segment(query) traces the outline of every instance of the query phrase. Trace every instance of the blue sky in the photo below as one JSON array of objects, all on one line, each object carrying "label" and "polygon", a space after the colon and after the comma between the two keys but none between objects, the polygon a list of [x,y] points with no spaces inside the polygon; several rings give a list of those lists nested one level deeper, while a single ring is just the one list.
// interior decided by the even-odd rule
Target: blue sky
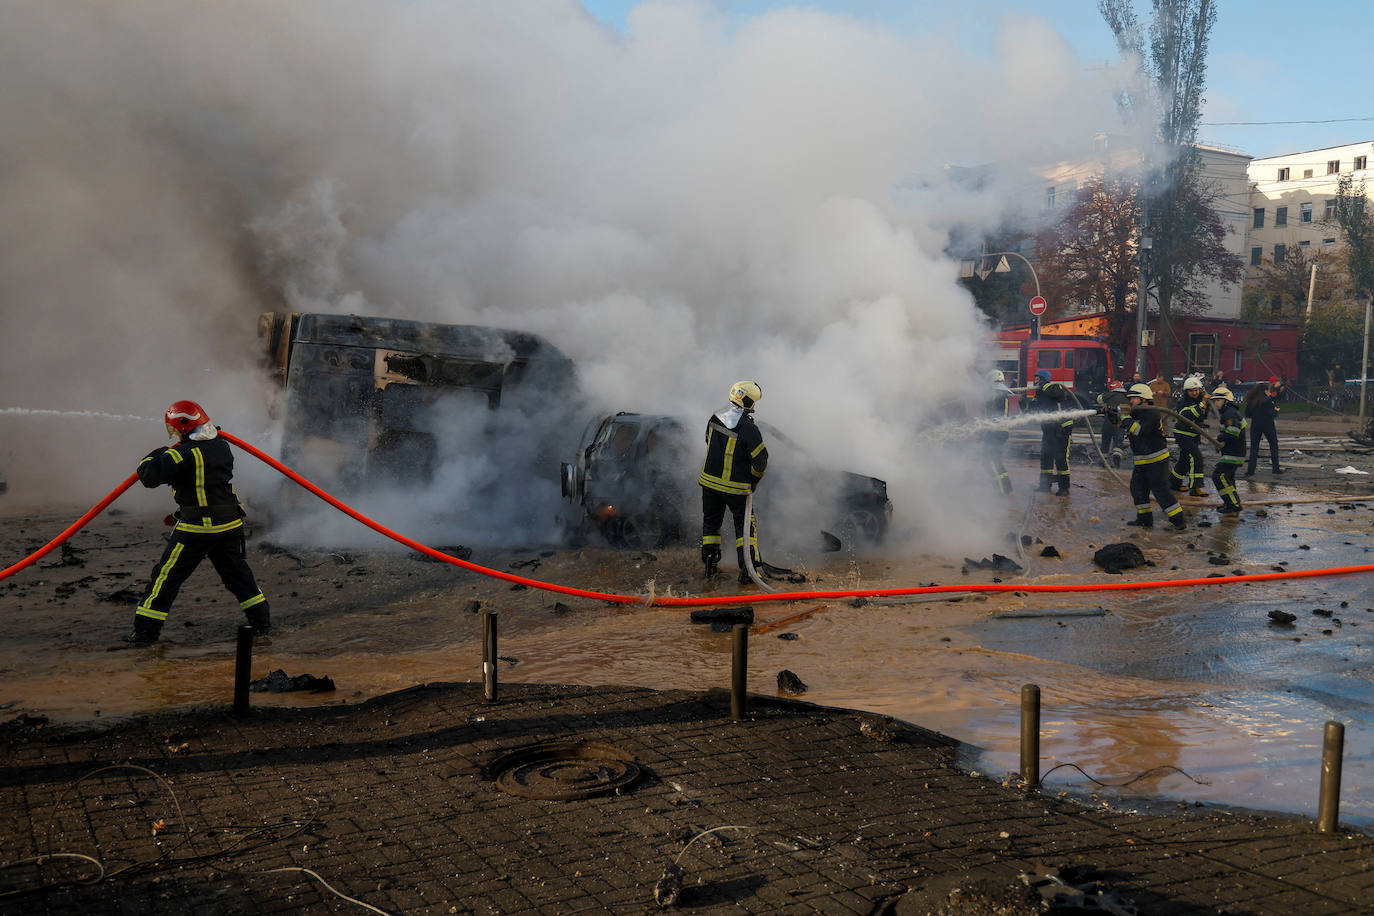
[{"label": "blue sky", "polygon": [[[1284,0],[1221,0],[1211,37],[1205,111],[1199,139],[1262,157],[1374,139],[1374,83],[1368,67],[1374,40],[1374,5],[1368,0],[1329,0],[1308,4]],[[1040,17],[1050,24],[1077,53],[1088,76],[1106,60],[1116,60],[1115,40],[1099,13],[1096,0],[966,0],[960,3],[902,0],[785,3],[774,0],[715,0],[714,7],[741,20],[780,6],[803,6],[879,22],[898,32],[943,32],[975,54],[993,45],[993,35],[1009,18]],[[624,30],[628,14],[639,0],[582,0],[586,9],[601,21]],[[1143,20],[1149,16],[1149,0],[1136,0],[1136,10]]]}]

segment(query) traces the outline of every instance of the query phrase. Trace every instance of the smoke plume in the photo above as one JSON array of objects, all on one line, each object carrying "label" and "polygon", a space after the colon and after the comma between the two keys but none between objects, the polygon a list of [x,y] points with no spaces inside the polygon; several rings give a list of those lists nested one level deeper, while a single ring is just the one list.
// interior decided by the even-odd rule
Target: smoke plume
[{"label": "smoke plume", "polygon": [[[994,223],[1028,193],[1042,193],[1035,166],[1082,155],[1094,133],[1115,123],[1109,88],[1040,20],[1006,22],[991,53],[969,54],[948,34],[902,30],[808,9],[782,9],[734,24],[705,2],[648,2],[633,10],[623,35],[598,23],[573,0],[410,2],[378,0],[246,0],[208,5],[152,0],[14,0],[0,7],[0,200],[0,286],[4,406],[156,416],[171,399],[197,398],[224,428],[269,444],[268,391],[257,371],[256,315],[273,310],[352,313],[512,328],[541,334],[577,363],[587,403],[598,409],[680,413],[703,424],[736,378],[757,378],[765,394],[759,412],[827,463],[888,479],[900,530],[957,550],[980,541],[999,510],[973,450],[929,434],[980,401],[985,329],[946,250],[952,228]],[[157,425],[3,417],[11,490],[86,499],[118,483],[162,434]],[[502,483],[488,455],[440,475],[449,494]],[[948,164],[990,164],[992,180],[976,191],[949,179]],[[271,479],[240,460],[240,492]]]}]

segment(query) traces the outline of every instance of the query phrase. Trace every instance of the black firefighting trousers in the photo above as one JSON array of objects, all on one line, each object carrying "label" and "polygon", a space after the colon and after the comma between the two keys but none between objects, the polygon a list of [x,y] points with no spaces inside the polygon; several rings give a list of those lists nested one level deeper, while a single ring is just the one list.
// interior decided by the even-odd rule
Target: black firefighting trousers
[{"label": "black firefighting trousers", "polygon": [[[701,487],[703,516],[702,547],[719,546],[721,542],[720,534],[726,509],[731,510],[736,538],[735,543],[739,568],[745,570],[745,508],[747,496],[743,494],[728,494],[705,486]],[[753,563],[757,570],[762,562],[757,543],[757,517],[750,516],[748,543]]]},{"label": "black firefighting trousers", "polygon": [[135,617],[135,629],[155,634],[159,631],[181,587],[203,559],[208,557],[224,585],[235,597],[250,622],[266,620],[269,612],[268,605],[245,558],[246,552],[245,540],[242,527],[220,534],[194,534],[173,530],[164,553],[153,570],[150,583],[144,598],[138,604]]}]

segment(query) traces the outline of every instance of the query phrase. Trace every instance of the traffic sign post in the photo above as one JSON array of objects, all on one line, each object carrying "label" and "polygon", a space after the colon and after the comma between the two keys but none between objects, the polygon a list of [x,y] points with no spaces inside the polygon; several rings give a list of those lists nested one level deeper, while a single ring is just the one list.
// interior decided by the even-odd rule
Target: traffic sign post
[{"label": "traffic sign post", "polygon": [[1043,314],[1047,309],[1047,301],[1041,295],[1036,295],[1030,299],[1028,307],[1032,316],[1031,321],[1031,338],[1035,340],[1040,339],[1040,325],[1039,316]]}]

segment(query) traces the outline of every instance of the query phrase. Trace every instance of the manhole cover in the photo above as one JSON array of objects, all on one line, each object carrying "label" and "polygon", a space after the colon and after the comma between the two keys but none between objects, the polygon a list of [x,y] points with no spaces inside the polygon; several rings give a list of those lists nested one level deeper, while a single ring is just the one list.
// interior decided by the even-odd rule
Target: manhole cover
[{"label": "manhole cover", "polygon": [[530,798],[562,800],[585,798],[612,792],[637,781],[642,773],[631,754],[613,746],[584,742],[552,742],[535,745],[508,753],[494,760],[486,769],[494,775],[498,787],[509,794]]}]

